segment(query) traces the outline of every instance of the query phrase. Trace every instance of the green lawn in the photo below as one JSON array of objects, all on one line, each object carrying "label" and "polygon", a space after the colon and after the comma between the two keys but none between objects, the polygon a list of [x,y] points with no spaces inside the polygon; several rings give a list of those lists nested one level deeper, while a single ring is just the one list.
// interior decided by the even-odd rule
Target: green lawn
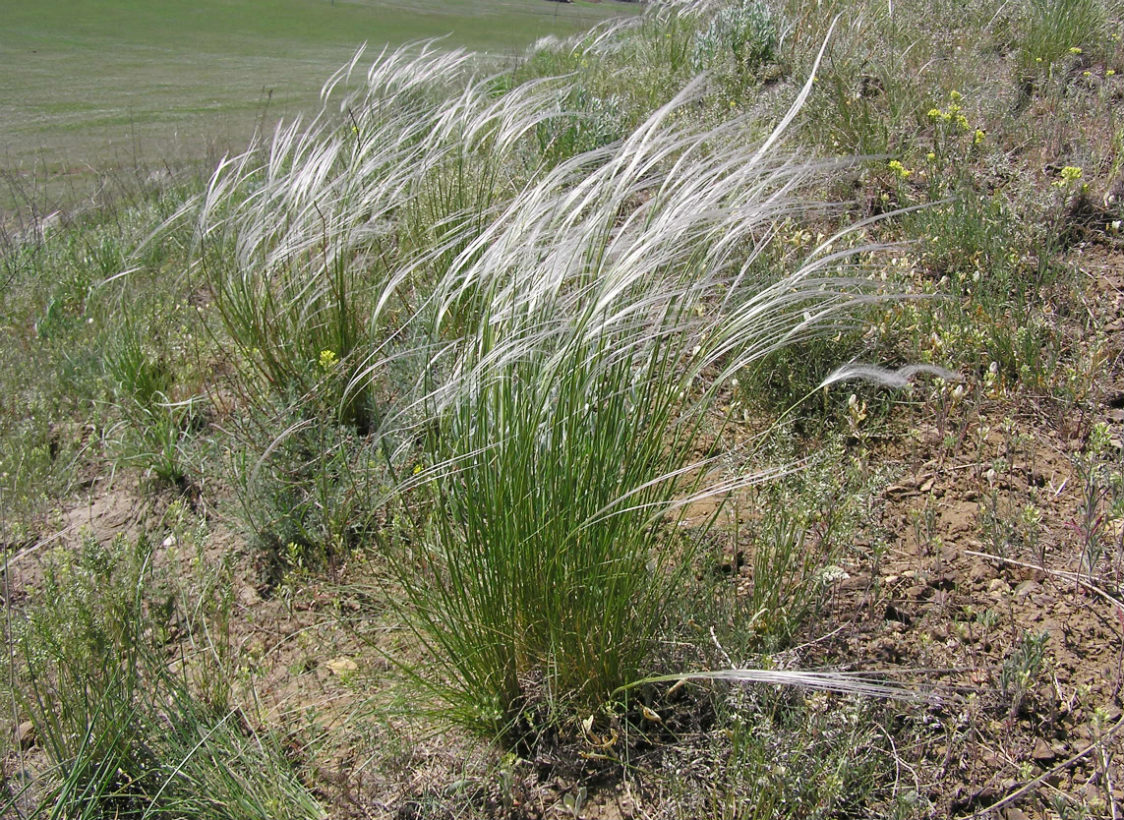
[{"label": "green lawn", "polygon": [[365,42],[373,53],[384,45],[440,36],[451,46],[462,46],[501,57],[518,55],[529,43],[546,34],[572,34],[611,16],[634,11],[635,6],[621,3],[550,3],[543,0],[162,0],[156,3],[145,0],[0,0],[0,168],[24,176],[33,172],[81,177],[96,169],[198,159],[243,144],[255,127],[279,115],[314,108],[321,83]]}]

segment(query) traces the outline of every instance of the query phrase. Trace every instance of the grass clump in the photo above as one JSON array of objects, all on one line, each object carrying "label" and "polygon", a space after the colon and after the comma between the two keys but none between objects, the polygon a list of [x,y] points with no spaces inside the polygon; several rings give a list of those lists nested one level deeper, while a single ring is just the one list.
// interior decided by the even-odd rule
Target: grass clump
[{"label": "grass clump", "polygon": [[1091,46],[1097,46],[1103,37],[1106,20],[1105,10],[1099,0],[1030,0],[1025,5],[1018,48],[1018,62],[1024,76],[1033,77],[1042,75],[1070,57],[1083,55]]},{"label": "grass clump", "polygon": [[472,288],[482,309],[475,331],[459,345],[451,374],[424,400],[436,425],[420,480],[431,486],[436,502],[426,539],[395,560],[413,626],[444,669],[436,687],[460,719],[512,739],[542,730],[542,714],[588,712],[639,676],[651,660],[667,604],[695,545],[674,526],[685,497],[720,492],[713,462],[698,453],[701,432],[712,422],[722,386],[788,344],[826,332],[863,300],[861,285],[838,274],[843,258],[827,243],[796,269],[757,276],[754,264],[776,219],[805,209],[800,186],[825,169],[785,161],[774,138],[764,145],[747,147],[736,124],[715,130],[691,130],[674,117],[693,99],[691,89],[663,108],[619,146],[573,158],[520,195],[454,264],[438,297],[448,306]]},{"label": "grass clump", "polygon": [[175,586],[153,570],[153,548],[145,537],[131,543],[121,536],[107,546],[88,539],[77,552],[56,551],[44,565],[43,579],[33,601],[8,619],[7,638],[13,651],[10,672],[18,713],[32,723],[35,740],[50,762],[8,806],[33,804],[35,816],[77,818],[175,817],[318,818],[324,816],[313,797],[304,789],[273,738],[253,732],[244,712],[228,703],[205,702],[195,695],[193,684],[208,656],[174,659],[166,643],[173,629],[197,626],[198,611],[179,612]]},{"label": "grass clump", "polygon": [[335,87],[351,82],[359,55],[324,87],[325,109],[306,127],[297,121],[276,133],[271,142],[226,162],[215,174],[198,208],[198,262],[232,348],[252,376],[242,383],[250,399],[261,402],[267,394],[291,405],[303,402],[335,410],[339,420],[365,434],[379,430],[383,416],[372,370],[387,366],[412,348],[411,288],[429,286],[488,215],[493,200],[509,183],[500,170],[515,162],[519,141],[557,111],[555,91],[536,82],[493,99],[491,81],[470,78],[468,54],[438,51],[431,46],[384,53],[357,86],[336,99]]},{"label": "grass clump", "polygon": [[[330,563],[364,526],[353,521],[355,512],[378,503],[354,488],[371,486],[372,469],[394,475],[414,439],[412,403],[429,380],[433,353],[462,332],[457,322],[471,322],[478,306],[469,290],[447,306],[442,338],[430,334],[428,293],[440,287],[451,264],[484,228],[518,181],[546,160],[532,152],[538,127],[558,113],[559,82],[532,82],[496,97],[494,79],[473,77],[467,54],[426,46],[383,53],[362,79],[355,76],[359,55],[324,87],[325,110],[309,124],[295,123],[275,134],[269,145],[257,147],[221,166],[191,212],[197,221],[197,266],[215,307],[239,398],[258,412],[234,431],[247,453],[235,478],[258,541],[291,556],[271,559],[273,566],[321,557]],[[384,496],[386,478],[375,475]]]},{"label": "grass clump", "polygon": [[[597,707],[641,674],[652,659],[665,610],[694,546],[674,525],[685,497],[721,491],[714,462],[697,453],[700,432],[723,418],[715,412],[723,387],[789,345],[839,331],[870,289],[840,273],[851,252],[841,234],[827,239],[786,270],[761,263],[777,222],[819,210],[802,193],[842,165],[791,160],[781,138],[813,86],[809,80],[774,132],[758,142],[759,126],[746,118],[708,127],[689,116],[703,89],[697,81],[651,114],[623,141],[568,156],[582,142],[541,141],[541,125],[574,115],[556,107],[571,96],[557,79],[535,79],[492,98],[492,82],[465,77],[456,97],[448,97],[451,77],[467,69],[462,55],[428,52],[383,54],[337,115],[279,132],[263,161],[255,151],[229,162],[213,179],[198,218],[202,270],[236,354],[257,373],[242,383],[258,408],[273,400],[302,417],[265,450],[270,457],[301,439],[314,418],[349,426],[384,466],[385,496],[404,498],[419,531],[405,545],[391,544],[388,564],[405,598],[404,614],[442,672],[426,675],[458,720],[517,742],[558,721],[553,716]],[[339,450],[312,447],[310,477],[347,472],[325,468]],[[296,519],[273,538],[277,550],[309,543]],[[332,509],[328,488],[308,510]]]},{"label": "grass clump", "polygon": [[190,481],[183,440],[196,415],[193,399],[177,402],[171,397],[175,381],[166,364],[145,349],[133,328],[125,327],[116,348],[107,355],[105,364],[117,407],[122,417],[115,439],[121,462],[141,467],[159,483],[181,490],[186,490]]}]

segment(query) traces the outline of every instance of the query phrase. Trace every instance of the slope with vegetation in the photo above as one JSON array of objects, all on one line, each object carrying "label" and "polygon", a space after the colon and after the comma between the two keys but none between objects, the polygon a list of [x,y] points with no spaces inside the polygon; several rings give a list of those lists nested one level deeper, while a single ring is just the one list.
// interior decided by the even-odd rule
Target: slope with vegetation
[{"label": "slope with vegetation", "polygon": [[4,233],[0,488],[8,683],[3,811],[25,817],[1116,817],[1124,805],[1121,734],[1124,531],[1121,221],[1121,9],[1096,0],[1028,0],[987,9],[955,3],[734,3],[663,3],[567,43],[540,41],[516,67],[488,72],[473,55],[429,43],[354,59],[326,83],[320,115],[279,129],[203,179],[148,180],[106,207],[48,226],[30,219]]}]

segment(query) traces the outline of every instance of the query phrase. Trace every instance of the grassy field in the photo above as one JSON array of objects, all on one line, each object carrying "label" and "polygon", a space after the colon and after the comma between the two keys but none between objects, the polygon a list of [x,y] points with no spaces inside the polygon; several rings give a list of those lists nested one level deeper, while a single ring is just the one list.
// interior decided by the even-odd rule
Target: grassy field
[{"label": "grassy field", "polygon": [[[1014,0],[996,8],[925,0],[722,0],[651,4],[642,16],[564,45],[545,41],[507,64],[418,43],[364,56],[322,109],[198,174],[153,175],[93,165],[106,194],[69,210],[26,182],[0,235],[0,556],[5,652],[0,690],[0,816],[24,818],[444,818],[527,820],[886,818],[1120,818],[1124,804],[1124,9],[1106,0]],[[139,9],[129,23],[157,45],[236,29],[238,5],[215,6],[213,19],[193,30],[187,5],[174,39]],[[268,23],[278,43],[299,39],[280,7]],[[320,12],[363,15],[365,6],[327,3]],[[200,91],[152,90],[173,103]],[[10,18],[31,32],[33,12]]]},{"label": "grassy field", "polygon": [[543,35],[571,35],[613,15],[633,13],[636,6],[614,3],[547,3],[540,0],[456,0],[452,2],[372,2],[368,0],[277,0],[228,2],[175,0],[158,4],[129,0],[35,3],[7,0],[0,3],[0,58],[5,68],[0,81],[0,168],[21,175],[89,176],[114,167],[179,165],[243,147],[256,126],[271,126],[278,116],[316,108],[321,83],[365,42],[372,55],[384,46],[441,36],[446,46],[479,50],[501,60],[518,57],[526,46]]}]

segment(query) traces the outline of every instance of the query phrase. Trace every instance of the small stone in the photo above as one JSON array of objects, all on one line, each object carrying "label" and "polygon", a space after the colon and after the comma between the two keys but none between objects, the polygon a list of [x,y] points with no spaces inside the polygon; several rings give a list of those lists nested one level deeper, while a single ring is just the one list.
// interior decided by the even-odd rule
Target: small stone
[{"label": "small stone", "polygon": [[988,565],[982,562],[974,565],[970,571],[970,581],[980,584],[994,577],[994,570]]},{"label": "small stone", "polygon": [[945,574],[930,580],[930,586],[941,591],[948,592],[956,589],[957,583],[956,576]]},{"label": "small stone", "polygon": [[326,662],[325,666],[335,675],[342,677],[355,672],[358,670],[358,664],[350,658],[344,657],[339,657]]},{"label": "small stone", "polygon": [[1065,780],[1066,780],[1064,772],[1057,771],[1059,772],[1053,772],[1045,776],[1043,782],[1052,787],[1068,793],[1069,789],[1065,787]]},{"label": "small stone", "polygon": [[1047,763],[1055,759],[1056,755],[1054,751],[1046,741],[1039,737],[1031,754],[1032,759],[1041,763]]},{"label": "small stone", "polygon": [[905,596],[913,600],[919,600],[926,596],[929,590],[927,586],[918,584],[906,589]]},{"label": "small stone", "polygon": [[988,584],[988,592],[994,595],[1004,595],[1010,592],[1010,587],[1004,579],[1000,578],[993,578]]},{"label": "small stone", "polygon": [[36,731],[34,723],[30,719],[20,723],[16,728],[14,734],[14,739],[20,749],[26,750],[34,745],[36,738]]}]

